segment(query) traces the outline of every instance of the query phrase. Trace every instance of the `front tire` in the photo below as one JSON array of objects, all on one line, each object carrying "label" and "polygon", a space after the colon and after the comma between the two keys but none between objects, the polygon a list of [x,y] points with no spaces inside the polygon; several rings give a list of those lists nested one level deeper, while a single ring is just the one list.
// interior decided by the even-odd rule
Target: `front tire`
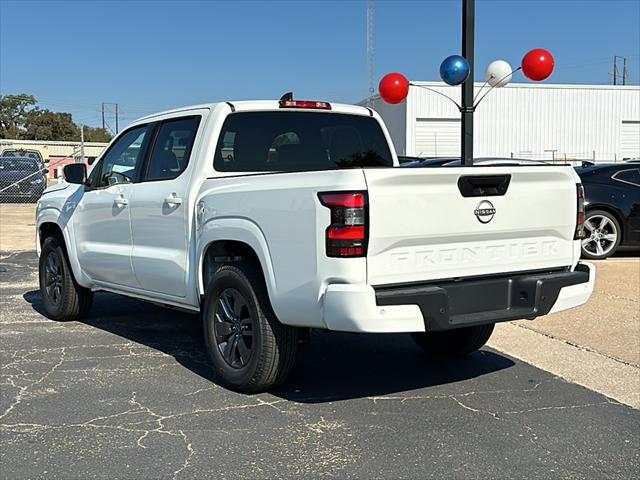
[{"label": "front tire", "polygon": [[441,357],[454,357],[467,355],[480,349],[489,340],[494,328],[494,324],[467,327],[446,331],[423,333],[415,333],[411,334],[412,338],[421,349],[430,355]]},{"label": "front tire", "polygon": [[49,318],[60,321],[72,321],[80,319],[87,314],[91,307],[94,292],[77,284],[70,268],[63,240],[57,236],[52,236],[45,239],[42,248],[39,260],[39,282],[45,313]]},{"label": "front tire", "polygon": [[204,301],[203,316],[204,337],[209,355],[220,383],[234,390],[246,393],[253,393],[268,390],[284,382],[293,367],[297,350],[297,329],[281,324],[272,310],[263,277],[252,264],[243,264],[238,266],[224,265],[217,270],[208,285]]},{"label": "front tire", "polygon": [[597,260],[605,259],[614,254],[620,244],[622,236],[622,231],[619,223],[615,217],[607,211],[601,210],[593,210],[587,212],[583,227],[584,237],[581,244],[582,250],[582,255],[584,258]]}]

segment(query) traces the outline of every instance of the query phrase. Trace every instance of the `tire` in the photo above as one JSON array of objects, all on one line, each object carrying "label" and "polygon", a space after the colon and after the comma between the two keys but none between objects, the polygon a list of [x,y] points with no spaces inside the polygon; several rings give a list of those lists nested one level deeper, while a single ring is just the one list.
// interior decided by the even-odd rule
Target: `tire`
[{"label": "tire", "polygon": [[584,237],[581,244],[583,258],[598,260],[604,259],[614,254],[620,244],[622,237],[622,231],[618,220],[609,212],[602,210],[591,210],[586,213],[583,229]]},{"label": "tire", "polygon": [[262,274],[250,263],[236,265],[224,265],[215,272],[206,290],[203,308],[203,324],[206,346],[219,383],[233,390],[246,393],[254,393],[267,390],[277,386],[284,382],[294,365],[298,344],[298,330],[280,323],[272,309]]},{"label": "tire", "polygon": [[50,236],[45,239],[42,248],[39,261],[39,283],[46,316],[52,319],[60,321],[71,321],[78,320],[85,316],[91,308],[94,292],[77,284],[69,264],[64,242],[59,236]]},{"label": "tire", "polygon": [[454,357],[467,355],[480,349],[489,340],[494,328],[494,324],[488,324],[445,331],[426,333],[416,333],[410,334],[418,346],[429,355],[440,357]]}]

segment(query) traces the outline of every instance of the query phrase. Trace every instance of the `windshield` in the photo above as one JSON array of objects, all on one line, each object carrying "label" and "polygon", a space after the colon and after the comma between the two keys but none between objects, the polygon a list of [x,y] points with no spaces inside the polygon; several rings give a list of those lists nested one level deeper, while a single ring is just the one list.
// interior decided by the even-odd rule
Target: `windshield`
[{"label": "windshield", "polygon": [[33,150],[27,150],[5,149],[0,156],[1,157],[20,157],[31,158],[42,161],[42,156],[39,151]]},{"label": "windshield", "polygon": [[32,159],[24,158],[0,157],[0,170],[5,171],[11,170],[20,171],[27,171],[31,172],[39,170],[39,165],[37,161]]},{"label": "windshield", "polygon": [[214,158],[214,166],[217,171],[227,172],[278,171],[282,172],[326,170],[352,168],[394,166],[387,141],[378,122],[373,117],[332,113],[287,111],[274,112],[242,112],[229,115],[223,127]]}]

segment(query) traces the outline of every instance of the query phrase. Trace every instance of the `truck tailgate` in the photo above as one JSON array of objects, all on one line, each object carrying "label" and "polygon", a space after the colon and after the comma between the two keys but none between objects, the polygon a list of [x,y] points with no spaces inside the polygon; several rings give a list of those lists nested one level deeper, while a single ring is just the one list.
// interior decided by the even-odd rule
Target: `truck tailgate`
[{"label": "truck tailgate", "polygon": [[384,285],[571,266],[573,262],[574,237],[577,210],[576,181],[571,167],[551,166],[513,167],[454,167],[414,169],[364,169],[369,196],[369,242],[367,260],[368,284]]}]

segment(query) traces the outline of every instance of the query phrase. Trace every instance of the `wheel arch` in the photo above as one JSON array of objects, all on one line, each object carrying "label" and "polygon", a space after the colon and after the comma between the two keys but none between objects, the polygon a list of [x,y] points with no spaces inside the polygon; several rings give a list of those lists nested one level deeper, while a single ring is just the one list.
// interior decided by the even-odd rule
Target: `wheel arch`
[{"label": "wheel arch", "polygon": [[595,210],[600,210],[610,214],[616,219],[620,228],[621,238],[624,241],[625,230],[624,225],[623,214],[619,210],[612,206],[607,204],[590,204],[586,206],[586,213],[585,218],[591,212]]},{"label": "wheel arch", "polygon": [[[57,235],[64,239],[64,233],[61,227],[56,223],[52,221],[45,221],[38,226],[38,247],[41,248],[46,238]],[[65,242],[66,245],[66,239]]]},{"label": "wheel arch", "polygon": [[237,218],[228,218],[209,222],[205,227],[200,237],[200,247],[198,251],[197,263],[198,267],[197,280],[198,294],[201,299],[205,293],[208,282],[215,271],[222,264],[236,262],[247,259],[255,264],[264,279],[269,296],[272,300],[276,293],[275,275],[266,239],[258,226],[250,220]]},{"label": "wheel arch", "polygon": [[68,229],[57,220],[60,218],[51,215],[45,216],[38,219],[36,234],[36,243],[37,253],[40,254],[42,246],[47,237],[57,235],[62,238],[65,252],[75,279],[82,287],[90,287],[90,280],[84,276],[76,253],[75,246],[72,236]]}]

